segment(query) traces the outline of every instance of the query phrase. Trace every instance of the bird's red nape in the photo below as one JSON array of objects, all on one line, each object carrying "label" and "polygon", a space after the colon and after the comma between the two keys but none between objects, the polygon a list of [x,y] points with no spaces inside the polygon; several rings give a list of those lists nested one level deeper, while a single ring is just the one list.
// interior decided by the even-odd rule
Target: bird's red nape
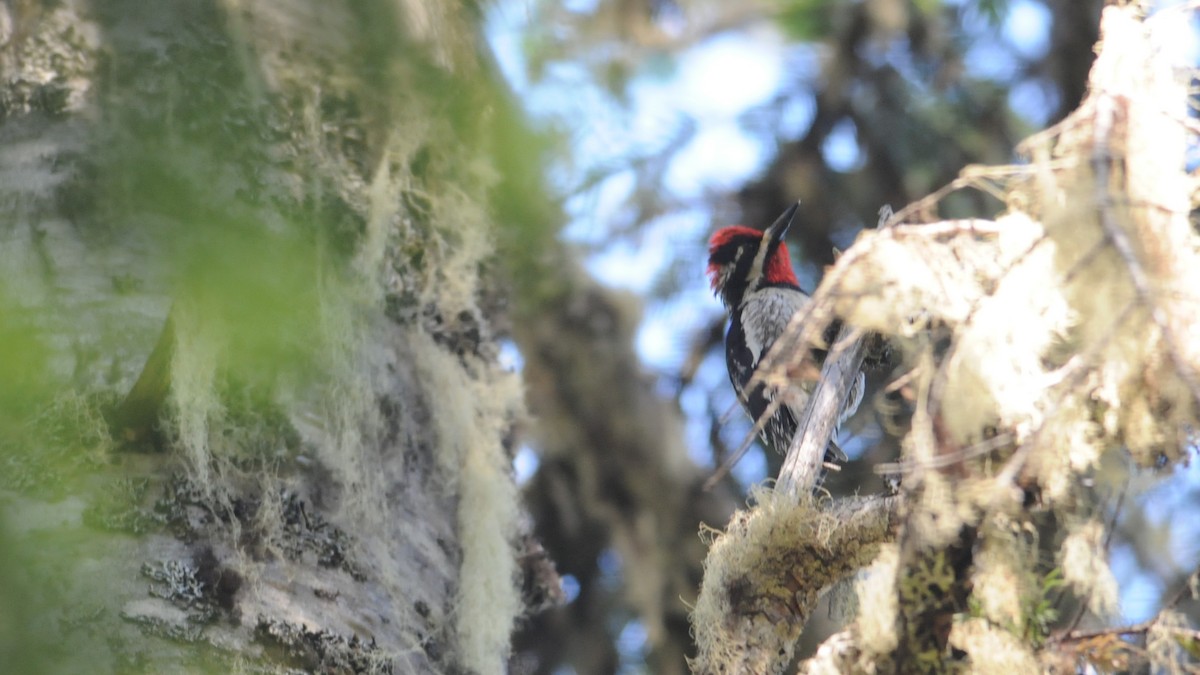
[{"label": "bird's red nape", "polygon": [[771,284],[785,284],[798,286],[798,280],[792,268],[788,249],[785,243],[780,242],[771,258],[767,261],[765,273],[766,283]]},{"label": "bird's red nape", "polygon": [[715,292],[718,288],[720,273],[720,266],[715,263],[709,263],[707,267],[707,275],[709,279],[711,289]]}]

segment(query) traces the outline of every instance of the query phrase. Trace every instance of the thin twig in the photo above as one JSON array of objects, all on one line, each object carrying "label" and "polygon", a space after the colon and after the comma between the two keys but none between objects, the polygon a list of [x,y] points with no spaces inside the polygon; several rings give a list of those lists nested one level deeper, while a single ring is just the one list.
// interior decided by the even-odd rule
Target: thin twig
[{"label": "thin twig", "polygon": [[1159,611],[1150,619],[1128,626],[1121,626],[1082,631],[1069,630],[1056,637],[1050,638],[1049,642],[1056,644],[1086,640],[1092,638],[1113,635],[1126,635],[1136,633],[1144,633],[1153,627],[1162,617],[1163,612],[1175,608],[1190,591],[1192,577],[1200,573],[1198,570],[1187,577],[1164,601]]},{"label": "thin twig", "polygon": [[1014,442],[1014,435],[1007,433],[1002,433],[996,436],[983,440],[961,450],[938,455],[930,459],[919,463],[914,460],[906,460],[898,462],[878,464],[873,471],[877,474],[884,475],[910,473],[918,468],[944,468],[966,460],[986,455]]},{"label": "thin twig", "polygon": [[702,488],[706,491],[710,491],[721,481],[744,456],[757,436],[761,433],[766,424],[778,410],[784,400],[784,396],[778,396],[771,401],[765,411],[758,418],[739,446],[713,473],[705,482]]}]

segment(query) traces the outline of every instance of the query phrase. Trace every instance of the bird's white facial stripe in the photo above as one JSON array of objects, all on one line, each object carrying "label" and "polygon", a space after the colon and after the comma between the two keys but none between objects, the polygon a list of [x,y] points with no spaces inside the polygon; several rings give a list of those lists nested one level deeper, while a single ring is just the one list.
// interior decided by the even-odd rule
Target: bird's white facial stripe
[{"label": "bird's white facial stripe", "polygon": [[[750,269],[747,281],[747,291],[752,291],[757,288],[764,268],[766,254],[769,248],[769,234],[764,232],[763,236]],[[739,258],[741,253],[739,249]]]}]

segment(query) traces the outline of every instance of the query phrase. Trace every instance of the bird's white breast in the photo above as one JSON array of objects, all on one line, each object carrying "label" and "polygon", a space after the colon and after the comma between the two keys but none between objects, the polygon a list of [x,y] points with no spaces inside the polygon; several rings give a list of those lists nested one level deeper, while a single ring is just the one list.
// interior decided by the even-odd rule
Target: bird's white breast
[{"label": "bird's white breast", "polygon": [[741,314],[747,347],[752,354],[754,363],[759,362],[764,352],[780,336],[795,313],[803,309],[809,302],[808,296],[796,289],[777,287],[767,287],[754,291],[746,296],[741,306]]}]

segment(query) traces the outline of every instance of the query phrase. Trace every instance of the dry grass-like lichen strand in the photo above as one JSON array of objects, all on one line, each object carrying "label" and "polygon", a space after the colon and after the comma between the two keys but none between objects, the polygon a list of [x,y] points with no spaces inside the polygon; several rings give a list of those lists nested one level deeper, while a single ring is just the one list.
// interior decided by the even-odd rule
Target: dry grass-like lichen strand
[{"label": "dry grass-like lichen strand", "polygon": [[1042,672],[1036,659],[1029,650],[1026,642],[1019,637],[984,619],[972,618],[955,625],[951,639],[953,646],[971,655],[970,672],[976,675],[1013,675],[1017,673],[1031,673]]},{"label": "dry grass-like lichen strand", "polygon": [[1091,94],[1074,114],[1057,127],[1024,144],[1040,170],[1034,185],[1048,235],[1058,243],[1057,265],[1068,280],[1066,291],[1080,318],[1073,335],[1082,349],[1094,349],[1098,377],[1092,385],[1093,397],[1104,405],[1101,427],[1110,440],[1124,445],[1141,464],[1152,464],[1162,455],[1173,460],[1180,454],[1179,429],[1195,418],[1195,404],[1200,401],[1200,320],[1200,261],[1197,237],[1188,217],[1196,196],[1184,168],[1188,138],[1186,81],[1160,53],[1152,36],[1157,22],[1177,20],[1169,11],[1143,23],[1126,9],[1111,7],[1104,12],[1102,49],[1090,76]]},{"label": "dry grass-like lichen strand", "polygon": [[1187,616],[1182,612],[1164,609],[1153,621],[1147,630],[1146,641],[1146,653],[1152,672],[1183,673],[1195,672],[1187,667],[1190,655],[1187,645],[1195,646],[1198,634],[1192,627]]},{"label": "dry grass-like lichen strand", "polygon": [[1025,636],[1031,616],[1028,608],[1031,598],[1040,598],[1038,580],[1032,567],[1037,560],[1037,530],[1031,525],[1000,516],[987,521],[983,527],[982,542],[974,556],[974,568],[972,576],[972,601],[979,614],[993,624],[1017,636]]},{"label": "dry grass-like lichen strand", "polygon": [[460,496],[458,520],[463,552],[456,610],[458,639],[466,664],[482,673],[500,669],[508,650],[512,625],[521,608],[514,547],[518,514],[517,491],[502,441],[521,405],[520,380],[482,361],[469,357],[460,359],[440,348],[431,337],[416,332],[412,337],[422,377],[438,415],[434,422],[439,443],[438,456],[448,488],[457,488]]},{"label": "dry grass-like lichen strand", "polygon": [[[380,358],[364,335],[394,343],[394,352],[413,365],[416,391],[391,393],[401,407],[429,409],[436,480],[424,490],[457,497],[457,526],[462,557],[453,605],[447,607],[463,668],[481,672],[498,672],[507,654],[512,624],[521,607],[514,556],[518,501],[504,442],[523,405],[518,377],[502,372],[490,356],[494,351],[487,320],[479,305],[482,264],[493,249],[491,215],[480,197],[497,179],[445,118],[430,114],[414,102],[415,110],[393,110],[394,131],[388,134],[373,172],[354,185],[365,214],[365,228],[354,267],[360,274],[349,294],[357,304],[332,293],[325,305],[325,330],[338,380],[328,391],[334,440],[323,458],[353,490],[346,498],[340,513],[353,532],[381,532],[409,516],[394,511],[389,460],[381,462],[375,445],[388,437],[389,420],[381,413],[376,391],[396,385],[381,377]],[[383,551],[374,557],[381,578],[396,604],[412,602],[401,582],[407,578],[402,558]],[[436,146],[430,169],[420,173],[408,171]],[[378,324],[373,313],[383,306],[388,317],[404,327]],[[421,546],[433,546],[433,538],[420,538]],[[413,208],[412,197],[417,196],[422,208]]]},{"label": "dry grass-like lichen strand", "polygon": [[793,505],[787,498],[765,491],[758,494],[759,506],[735,515],[728,530],[713,542],[706,564],[705,578],[692,618],[699,654],[690,664],[696,673],[780,673],[790,662],[793,646],[822,591],[870,561],[893,530],[896,499],[849,500],[822,512],[809,504]]},{"label": "dry grass-like lichen strand", "polygon": [[198,484],[207,491],[216,490],[217,483],[213,481],[210,474],[213,460],[210,438],[214,421],[221,415],[222,405],[218,397],[216,383],[223,346],[222,332],[209,321],[202,320],[203,310],[194,304],[181,302],[174,318],[176,346],[172,354],[171,373],[170,406],[177,440],[191,464],[192,471]]},{"label": "dry grass-like lichen strand", "polygon": [[973,220],[897,226],[865,234],[843,258],[827,282],[837,312],[853,325],[885,333],[905,344],[932,324],[948,326],[955,332],[955,343],[937,366],[931,393],[946,429],[959,444],[980,439],[984,427],[998,425],[1024,433],[1040,422],[1040,407],[1050,380],[1042,357],[1070,326],[1071,312],[1059,292],[1053,261],[1053,248],[1039,224],[1021,213],[1012,213],[995,221]]},{"label": "dry grass-like lichen strand", "polygon": [[1090,610],[1099,617],[1107,617],[1117,608],[1118,592],[1117,582],[1104,556],[1105,527],[1097,520],[1074,525],[1062,545],[1060,554],[1064,580],[1073,587],[1078,595],[1086,601]]}]

